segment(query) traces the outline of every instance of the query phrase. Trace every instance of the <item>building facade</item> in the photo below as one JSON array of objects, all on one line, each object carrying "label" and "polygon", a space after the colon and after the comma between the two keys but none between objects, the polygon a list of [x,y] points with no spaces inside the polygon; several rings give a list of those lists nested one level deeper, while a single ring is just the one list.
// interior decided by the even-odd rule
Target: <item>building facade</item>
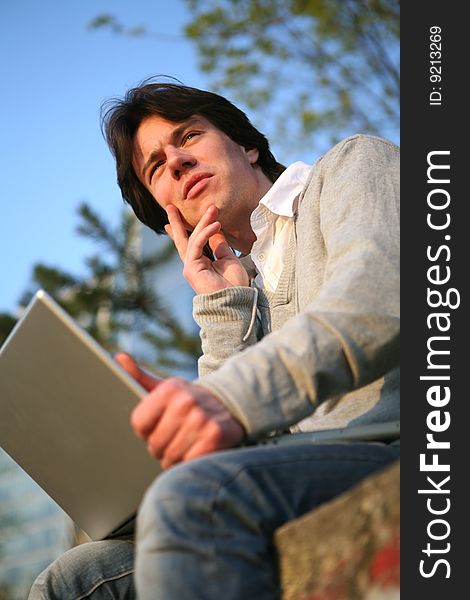
[{"label": "building facade", "polygon": [[0,449],[0,600],[26,600],[32,582],[36,576],[40,572],[58,556],[74,544],[74,527],[72,521],[48,495],[17,465],[10,456]]}]

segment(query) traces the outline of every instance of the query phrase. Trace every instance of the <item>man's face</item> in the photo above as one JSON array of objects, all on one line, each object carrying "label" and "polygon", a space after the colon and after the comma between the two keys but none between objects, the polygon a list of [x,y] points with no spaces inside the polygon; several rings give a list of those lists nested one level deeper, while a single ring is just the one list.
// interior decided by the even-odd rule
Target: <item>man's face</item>
[{"label": "man's face", "polygon": [[237,144],[203,117],[196,115],[181,123],[171,122],[157,116],[148,117],[140,124],[134,139],[133,166],[138,177],[163,209],[171,204],[178,208],[189,228],[193,229],[210,204],[219,208],[219,219],[227,232],[236,231],[254,209],[265,192],[266,182],[261,170],[255,164],[258,158],[258,150],[254,148],[248,150]]}]

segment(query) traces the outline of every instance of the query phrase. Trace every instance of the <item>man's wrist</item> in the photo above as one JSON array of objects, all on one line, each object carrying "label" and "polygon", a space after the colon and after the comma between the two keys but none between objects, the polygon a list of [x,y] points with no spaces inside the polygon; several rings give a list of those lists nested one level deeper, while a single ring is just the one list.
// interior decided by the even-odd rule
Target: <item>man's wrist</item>
[{"label": "man's wrist", "polygon": [[228,288],[194,296],[193,301],[193,314],[197,323],[204,322],[239,321],[250,317],[253,309],[253,304],[256,300],[256,291],[252,288],[248,286],[234,286]]}]

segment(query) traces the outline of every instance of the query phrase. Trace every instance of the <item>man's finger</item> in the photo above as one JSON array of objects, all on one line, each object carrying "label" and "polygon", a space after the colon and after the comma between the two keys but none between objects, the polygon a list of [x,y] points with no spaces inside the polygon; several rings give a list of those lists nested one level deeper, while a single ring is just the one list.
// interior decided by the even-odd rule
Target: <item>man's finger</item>
[{"label": "man's finger", "polygon": [[202,215],[189,237],[187,251],[187,259],[192,260],[197,260],[202,255],[204,247],[208,241],[209,237],[220,228],[220,223],[216,220],[218,213],[218,209],[212,204]]},{"label": "man's finger", "polygon": [[192,233],[192,234],[196,234],[207,226],[207,225],[216,220],[218,212],[217,208],[212,204],[203,214],[196,225]]},{"label": "man's finger", "polygon": [[192,411],[182,422],[176,433],[168,441],[165,447],[161,461],[162,467],[167,468],[183,460],[184,456],[188,453],[193,445],[197,442],[201,435],[201,427],[205,419],[201,417],[201,413],[197,411]]},{"label": "man's finger", "polygon": [[188,234],[183,223],[178,209],[172,205],[168,205],[166,209],[171,229],[171,236],[170,236],[174,243],[181,259],[184,263],[188,242]]},{"label": "man's finger", "polygon": [[221,225],[219,221],[215,221],[197,232],[195,231],[191,234],[186,253],[186,262],[196,261],[203,256],[204,248],[212,236],[220,230]]},{"label": "man's finger", "polygon": [[223,422],[209,422],[204,431],[204,434],[199,436],[198,440],[191,446],[183,457],[183,461],[191,460],[209,453],[216,451],[234,447],[238,445],[243,439],[244,435],[244,431],[240,423],[234,417],[230,417]]},{"label": "man's finger", "polygon": [[147,395],[134,409],[131,414],[131,424],[136,434],[143,439],[147,440],[157,426],[160,419],[164,413],[165,409],[165,399],[161,397],[157,389],[155,392]]},{"label": "man's finger", "polygon": [[168,224],[164,226],[164,228],[166,232],[172,241],[174,241],[174,237],[172,231],[171,225],[169,224]]},{"label": "man's finger", "polygon": [[209,245],[214,255],[217,259],[221,259],[231,255],[231,257],[235,256],[228,243],[223,233],[219,231],[213,235],[209,239]]},{"label": "man's finger", "polygon": [[122,352],[115,355],[115,359],[117,363],[148,391],[152,391],[155,387],[161,383],[163,379],[152,375],[140,368],[131,355]]}]

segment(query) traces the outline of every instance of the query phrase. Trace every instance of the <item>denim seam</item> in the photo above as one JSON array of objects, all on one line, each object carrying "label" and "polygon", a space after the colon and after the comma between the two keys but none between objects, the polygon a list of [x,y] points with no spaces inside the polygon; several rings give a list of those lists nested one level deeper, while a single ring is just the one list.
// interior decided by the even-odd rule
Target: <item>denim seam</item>
[{"label": "denim seam", "polygon": [[119,574],[102,580],[93,586],[94,587],[83,595],[77,597],[75,600],[84,600],[97,590],[100,586],[106,583],[117,580],[123,577],[125,577],[134,573],[134,569],[129,570]]},{"label": "denim seam", "polygon": [[[287,457],[283,457],[275,461],[267,458],[265,462],[261,462],[249,467],[255,469],[273,466],[281,464],[285,465],[293,460],[297,463],[302,462],[310,463],[315,462],[322,462],[326,460],[351,461],[351,457],[336,454],[332,452],[333,453],[324,454],[320,456],[307,456],[304,458],[297,456],[293,458]],[[220,482],[218,488],[215,492],[214,502],[216,501],[221,489],[228,485],[240,475],[240,473],[247,469],[248,465],[242,465],[237,468],[236,472],[229,475],[227,477],[223,482]],[[385,461],[379,458],[362,456],[354,459],[357,463],[381,463]]]}]

